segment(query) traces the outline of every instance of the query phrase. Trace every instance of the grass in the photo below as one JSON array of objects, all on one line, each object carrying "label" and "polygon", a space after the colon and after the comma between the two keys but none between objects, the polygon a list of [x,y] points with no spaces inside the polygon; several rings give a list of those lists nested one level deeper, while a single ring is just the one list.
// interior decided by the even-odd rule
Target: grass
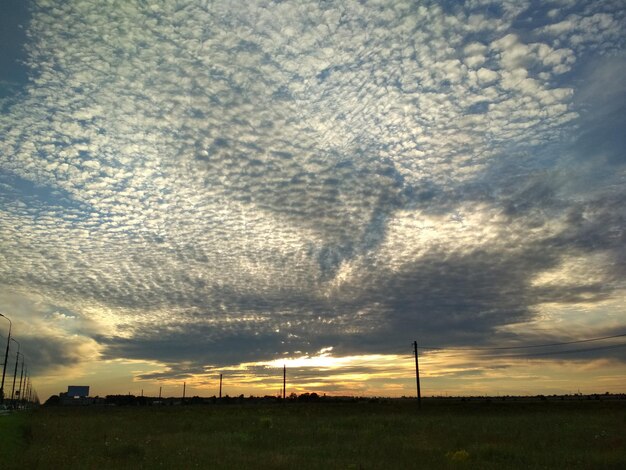
[{"label": "grass", "polygon": [[626,468],[626,406],[624,402],[509,403],[425,402],[421,411],[412,402],[395,401],[387,403],[291,403],[285,405],[233,405],[221,406],[48,408],[29,413],[0,418],[0,467],[5,468],[221,468],[378,469],[401,468],[478,468],[483,469],[526,468],[611,469]]},{"label": "grass", "polygon": [[7,462],[15,462],[19,461],[32,441],[32,427],[30,414],[25,413],[0,416],[0,468],[4,467]]}]

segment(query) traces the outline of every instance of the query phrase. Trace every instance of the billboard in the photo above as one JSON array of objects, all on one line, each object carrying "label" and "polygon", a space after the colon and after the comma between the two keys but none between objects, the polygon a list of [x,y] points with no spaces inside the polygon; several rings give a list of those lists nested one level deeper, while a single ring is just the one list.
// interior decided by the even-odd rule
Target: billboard
[{"label": "billboard", "polygon": [[89,396],[89,386],[75,386],[69,385],[71,386],[68,386],[67,396],[72,397],[85,397]]}]

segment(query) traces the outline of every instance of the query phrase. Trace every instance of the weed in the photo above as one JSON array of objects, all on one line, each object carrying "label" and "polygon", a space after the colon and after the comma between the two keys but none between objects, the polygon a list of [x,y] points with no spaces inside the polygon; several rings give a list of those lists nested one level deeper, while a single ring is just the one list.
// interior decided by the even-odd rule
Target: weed
[{"label": "weed", "polygon": [[452,452],[448,452],[445,457],[447,457],[454,462],[464,462],[470,459],[470,454],[465,450],[463,449]]}]

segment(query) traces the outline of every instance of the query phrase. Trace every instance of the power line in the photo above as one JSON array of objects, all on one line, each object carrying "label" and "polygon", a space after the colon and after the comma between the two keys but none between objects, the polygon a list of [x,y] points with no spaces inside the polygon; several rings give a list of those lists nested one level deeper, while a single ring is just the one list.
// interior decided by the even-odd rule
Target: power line
[{"label": "power line", "polygon": [[450,347],[428,346],[420,346],[419,349],[426,350],[442,350],[463,351],[492,350],[507,350],[522,349],[537,348],[558,346],[583,343],[612,339],[622,337],[626,337],[626,333],[622,334],[608,336],[586,339],[564,342],[534,345],[499,347]]},{"label": "power line", "polygon": [[626,343],[623,344],[607,346],[603,346],[591,348],[578,349],[561,351],[551,351],[539,353],[523,354],[510,354],[498,356],[492,356],[495,357],[509,358],[512,357],[524,357],[541,356],[556,355],[578,353],[611,349],[615,349],[623,347],[626,347]]}]

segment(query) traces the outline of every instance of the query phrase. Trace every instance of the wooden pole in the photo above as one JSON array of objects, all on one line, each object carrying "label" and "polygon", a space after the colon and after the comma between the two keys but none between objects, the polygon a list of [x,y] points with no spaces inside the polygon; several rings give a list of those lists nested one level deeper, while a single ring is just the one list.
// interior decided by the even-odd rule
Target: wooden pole
[{"label": "wooden pole", "polygon": [[418,404],[418,408],[421,408],[421,397],[420,382],[419,371],[418,354],[418,350],[417,341],[413,341],[415,359],[416,375],[417,394]]},{"label": "wooden pole", "polygon": [[22,354],[22,363],[20,379],[19,388],[19,401],[20,403],[23,399],[23,393],[22,384],[24,373],[24,357]]},{"label": "wooden pole", "polygon": [[182,397],[184,401],[185,398],[186,390],[186,382],[184,382],[183,387],[183,393]]},{"label": "wooden pole", "polygon": [[5,354],[3,367],[2,378],[0,386],[0,404],[4,403],[5,394],[4,391],[4,387],[6,370],[8,362],[8,356],[10,347],[11,335],[12,324],[11,320],[4,316],[5,315],[0,314],[4,318],[9,321],[10,324],[7,337],[6,344],[6,350]]},{"label": "wooden pole", "polygon": [[286,365],[284,365],[283,370],[283,400],[287,399],[286,398]]},{"label": "wooden pole", "polygon": [[222,396],[222,374],[220,374],[220,378],[219,391],[219,397],[221,400]]},{"label": "wooden pole", "polygon": [[13,382],[11,396],[11,405],[14,409],[15,408],[15,404],[14,397],[17,373],[20,352],[19,351],[20,347],[20,343],[16,341],[14,341],[18,343],[18,350],[16,356],[16,360],[14,372]]}]

